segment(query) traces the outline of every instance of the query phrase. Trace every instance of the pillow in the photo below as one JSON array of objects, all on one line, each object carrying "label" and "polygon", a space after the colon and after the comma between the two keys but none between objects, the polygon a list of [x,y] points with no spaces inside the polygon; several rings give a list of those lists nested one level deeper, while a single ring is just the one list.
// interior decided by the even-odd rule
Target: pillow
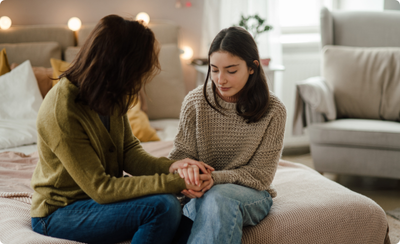
[{"label": "pillow", "polygon": [[163,44],[160,49],[159,59],[161,67],[161,72],[157,75],[146,85],[147,103],[148,108],[147,113],[148,117],[152,120],[156,119],[179,118],[181,106],[184,98],[186,94],[180,58],[180,50],[176,44]]},{"label": "pillow", "polygon": [[398,95],[400,92],[400,48],[390,47],[375,47],[371,48],[361,47],[329,46],[323,48],[323,56],[322,73],[334,94],[338,118],[354,118],[395,120],[400,121],[400,96]]},{"label": "pillow", "polygon": [[160,141],[160,139],[156,133],[156,130],[150,126],[150,124],[147,116],[140,108],[141,106],[140,99],[137,104],[131,109],[129,110],[127,114],[130,125],[133,133],[141,142],[156,141]]},{"label": "pillow", "polygon": [[69,68],[70,64],[69,62],[63,61],[59,59],[52,59],[54,58],[50,59],[51,66],[53,70],[53,86],[57,84],[59,80],[58,77]]},{"label": "pillow", "polygon": [[[32,67],[33,71],[39,87],[39,89],[43,98],[45,97],[45,96],[52,87],[53,79],[52,81],[53,70],[52,68],[38,67]],[[10,66],[12,70],[18,66],[18,64],[14,63],[12,63],[11,66]]]},{"label": "pillow", "polygon": [[72,62],[75,58],[79,52],[80,51],[80,47],[76,47],[75,46],[71,47],[68,47],[64,52],[64,58],[66,62],[72,63]]},{"label": "pillow", "polygon": [[37,82],[32,69],[30,61],[26,61],[8,73],[0,77],[0,134],[2,135],[0,138],[0,149],[14,147],[37,142],[36,120],[39,109],[43,99],[38,87]]},{"label": "pillow", "polygon": [[6,53],[6,49],[4,47],[0,53],[0,76],[7,73],[11,71],[11,70]]},{"label": "pillow", "polygon": [[32,66],[48,67],[47,68],[51,67],[50,62],[51,58],[61,59],[61,48],[57,42],[33,42],[31,43],[18,43],[12,44],[4,43],[0,44],[0,49],[5,48],[7,51],[7,56],[10,63],[21,63],[26,60],[30,60]]},{"label": "pillow", "polygon": [[32,67],[33,71],[39,87],[39,89],[43,98],[45,97],[48,92],[49,92],[53,85],[53,81],[52,78],[53,74],[53,70],[52,68],[38,67]]}]

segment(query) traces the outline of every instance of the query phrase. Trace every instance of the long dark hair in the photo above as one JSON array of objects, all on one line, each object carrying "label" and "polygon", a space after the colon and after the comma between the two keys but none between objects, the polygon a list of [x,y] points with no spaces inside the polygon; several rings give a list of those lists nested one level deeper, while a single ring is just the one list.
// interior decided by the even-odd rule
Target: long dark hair
[{"label": "long dark hair", "polygon": [[[251,123],[259,121],[266,112],[269,104],[269,91],[266,77],[262,68],[260,60],[257,46],[252,36],[244,29],[240,27],[230,27],[220,31],[214,39],[210,47],[208,54],[208,70],[203,90],[204,97],[209,105],[214,109],[222,114],[224,114],[219,109],[223,109],[216,99],[216,87],[213,81],[212,83],[212,87],[214,98],[217,108],[211,104],[207,97],[207,85],[210,75],[210,57],[212,53],[220,51],[228,52],[229,53],[240,58],[246,62],[247,67],[253,69],[254,73],[250,75],[245,85],[242,89],[236,105],[236,110],[238,115],[244,118],[247,123]],[[258,61],[258,66],[254,61]]]},{"label": "long dark hair", "polygon": [[62,74],[59,78],[66,77],[79,88],[79,93],[76,99],[77,102],[81,102],[87,105],[92,109],[102,115],[111,115],[115,112],[121,115],[125,114],[129,109],[137,100],[137,95],[145,83],[154,77],[160,70],[160,66],[158,58],[159,48],[153,32],[140,22],[123,18],[117,15],[108,15],[100,20],[91,33],[68,70]]}]

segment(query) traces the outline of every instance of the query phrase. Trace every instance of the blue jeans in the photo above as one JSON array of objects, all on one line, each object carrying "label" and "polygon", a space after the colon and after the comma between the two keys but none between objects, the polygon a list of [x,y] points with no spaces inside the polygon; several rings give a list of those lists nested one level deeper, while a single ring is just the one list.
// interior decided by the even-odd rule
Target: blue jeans
[{"label": "blue jeans", "polygon": [[258,191],[251,188],[233,184],[221,184],[214,186],[200,198],[194,199],[187,203],[183,209],[184,215],[194,221],[189,238],[187,243],[191,244],[195,243],[198,244],[202,243],[207,244],[215,243],[216,244],[224,244],[228,243],[233,244],[241,244],[242,230],[243,226],[256,225],[267,216],[273,203],[270,194],[266,191]]},{"label": "blue jeans", "polygon": [[32,229],[37,233],[53,237],[71,240],[88,243],[116,243],[132,239],[131,243],[139,244],[144,243],[171,243],[178,228],[182,214],[181,206],[176,197],[170,194],[162,194],[149,196],[108,204],[99,204],[92,200],[80,200],[57,210],[47,217],[41,218],[32,218]]}]

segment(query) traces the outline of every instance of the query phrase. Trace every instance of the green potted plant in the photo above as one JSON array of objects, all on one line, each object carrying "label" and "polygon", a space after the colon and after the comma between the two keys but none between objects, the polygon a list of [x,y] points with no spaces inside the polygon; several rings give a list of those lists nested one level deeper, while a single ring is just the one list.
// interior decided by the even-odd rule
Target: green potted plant
[{"label": "green potted plant", "polygon": [[[258,14],[254,14],[256,15],[250,15],[246,17],[242,15],[241,14],[241,19],[238,26],[242,27],[248,31],[253,37],[257,43],[257,39],[258,35],[268,31],[272,29],[273,28],[271,25],[267,25],[266,23],[266,19],[261,18]],[[262,64],[266,66],[268,66],[269,62],[270,62],[270,58],[266,58],[268,59],[261,59]]]}]

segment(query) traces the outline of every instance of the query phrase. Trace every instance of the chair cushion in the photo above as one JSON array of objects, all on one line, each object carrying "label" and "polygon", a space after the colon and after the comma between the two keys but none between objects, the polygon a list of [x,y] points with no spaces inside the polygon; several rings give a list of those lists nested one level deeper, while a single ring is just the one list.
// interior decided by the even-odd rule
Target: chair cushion
[{"label": "chair cushion", "polygon": [[373,120],[351,119],[339,119],[341,120],[332,121],[325,123],[320,123],[312,124],[309,128],[310,140],[312,144],[346,145],[348,146],[379,149],[400,150],[400,123],[389,121]]},{"label": "chair cushion", "polygon": [[333,46],[325,46],[322,52],[323,56],[322,74],[333,91],[336,105],[338,118],[386,119],[387,120],[400,121],[400,106],[395,106],[400,104],[400,70],[400,48],[367,48],[355,47]]}]

